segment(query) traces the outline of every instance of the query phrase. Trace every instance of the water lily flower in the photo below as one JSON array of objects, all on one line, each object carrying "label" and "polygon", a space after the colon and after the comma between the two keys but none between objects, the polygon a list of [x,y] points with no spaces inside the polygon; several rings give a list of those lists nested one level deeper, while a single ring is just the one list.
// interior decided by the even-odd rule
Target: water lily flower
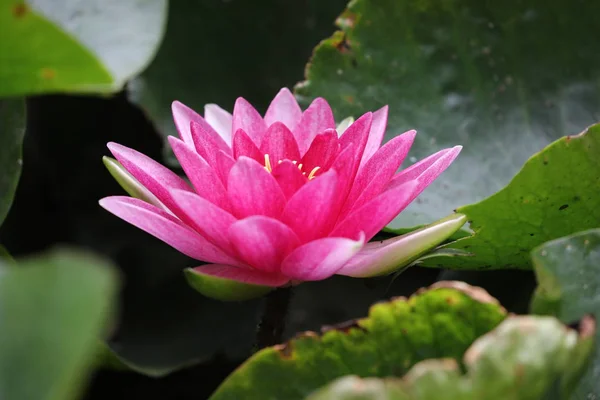
[{"label": "water lily flower", "polygon": [[170,136],[168,140],[190,183],[149,157],[117,143],[109,143],[108,147],[116,159],[104,158],[108,169],[132,197],[118,196],[104,198],[99,202],[105,209],[172,246],[189,257],[208,263],[188,270],[188,280],[204,294],[226,300],[249,298],[274,288],[304,281],[323,280],[335,274],[359,277],[381,275],[438,244],[459,229],[465,222],[462,216],[440,223],[421,231],[385,242],[367,243],[451,164],[461,150],[460,146],[442,150],[397,173],[414,140],[416,132],[412,130],[395,137],[381,147],[387,123],[388,107],[364,114],[356,120],[346,119],[337,129],[331,108],[323,98],[316,98],[304,112],[290,91],[284,88],[274,98],[263,117],[243,98],[237,98],[232,115],[213,103],[205,106],[203,117],[176,100],[172,105],[173,116],[180,138]]}]

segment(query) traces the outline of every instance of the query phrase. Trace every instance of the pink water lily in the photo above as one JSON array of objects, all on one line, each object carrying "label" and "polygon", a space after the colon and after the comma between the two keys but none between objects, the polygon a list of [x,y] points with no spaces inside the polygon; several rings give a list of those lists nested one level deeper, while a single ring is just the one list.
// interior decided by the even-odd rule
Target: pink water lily
[{"label": "pink water lily", "polygon": [[169,142],[190,183],[155,161],[136,151],[115,143],[107,145],[118,162],[112,162],[113,173],[133,197],[118,196],[103,198],[99,203],[110,212],[165,242],[190,257],[209,263],[193,269],[196,274],[258,286],[276,287],[299,281],[321,280],[336,274],[355,276],[374,276],[386,268],[386,261],[399,245],[397,240],[385,245],[366,243],[396,216],[451,164],[461,150],[460,146],[440,151],[397,173],[415,138],[415,130],[403,133],[381,146],[387,122],[388,106],[364,115],[338,133],[331,108],[324,99],[318,98],[303,112],[290,91],[283,88],[273,100],[263,118],[244,98],[237,99],[232,115],[216,105],[206,105],[204,118],[178,101],[172,104],[173,117],[181,138],[169,137]]}]

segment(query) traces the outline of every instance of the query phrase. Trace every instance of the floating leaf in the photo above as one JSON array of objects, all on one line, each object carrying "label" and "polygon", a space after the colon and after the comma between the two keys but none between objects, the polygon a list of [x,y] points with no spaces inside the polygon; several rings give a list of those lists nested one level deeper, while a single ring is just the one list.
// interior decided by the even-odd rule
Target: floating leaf
[{"label": "floating leaf", "polygon": [[458,257],[450,260],[433,258],[423,263],[429,266],[442,265],[446,268],[530,268],[529,252],[541,243],[582,230],[598,227],[600,222],[600,158],[600,123],[579,135],[563,137],[529,159],[522,169],[507,187],[487,199],[475,204],[459,208],[458,211],[467,215],[475,232],[473,236],[461,239],[444,247],[468,251],[474,257]]},{"label": "floating leaf", "polygon": [[107,320],[111,313],[116,293],[116,275],[109,264],[88,254],[71,252],[62,250],[20,261],[18,267],[3,267],[0,271],[0,377],[0,398],[26,400],[65,400],[73,398],[93,363],[95,348],[98,338],[105,334]]},{"label": "floating leaf", "polygon": [[[476,0],[422,1],[400,0],[353,0],[337,21],[340,31],[318,45],[307,68],[306,81],[297,86],[297,95],[306,102],[318,96],[327,97],[340,121],[347,115],[358,117],[365,112],[390,104],[388,138],[413,128],[420,131],[405,165],[441,149],[459,144],[465,146],[456,162],[393,223],[392,227],[408,227],[428,223],[447,214],[456,207],[482,200],[504,187],[530,156],[552,140],[571,133],[576,133],[600,119],[600,94],[596,88],[600,73],[600,55],[593,32],[600,9],[600,2],[582,1],[574,8],[569,0],[508,1],[487,3]],[[593,172],[569,169],[581,160],[573,160],[550,184],[559,183],[569,185],[578,186],[579,175]],[[500,220],[513,215],[491,210]],[[486,265],[475,257],[467,262]],[[521,260],[526,259],[529,248],[523,254]],[[517,194],[511,201],[520,201]],[[518,219],[529,217],[518,214]]]},{"label": "floating leaf", "polygon": [[505,316],[505,310],[483,290],[457,282],[442,282],[420,292],[409,299],[402,298],[374,305],[367,318],[328,328],[321,336],[311,332],[305,333],[285,344],[262,350],[254,355],[233,373],[212,396],[210,400],[243,399],[247,400],[273,398],[290,400],[301,399],[319,387],[335,378],[350,374],[362,376],[401,376],[415,363],[427,358],[438,357],[460,358],[469,345],[478,337],[497,326]]},{"label": "floating leaf", "polygon": [[442,398],[446,400],[506,399],[523,400],[533,400],[554,398],[567,399],[581,372],[572,373],[573,364],[582,364],[591,353],[595,331],[595,321],[590,318],[584,319],[585,328],[579,333],[564,326],[554,318],[525,316],[508,318],[494,330],[475,341],[464,356],[465,375],[454,359],[425,360],[415,365],[403,379],[381,379],[375,378],[361,379],[355,376],[340,378],[306,399],[309,400],[436,400]]},{"label": "floating leaf", "polygon": [[0,96],[8,96],[54,92],[114,92],[120,90],[125,82],[144,68],[153,57],[162,37],[166,18],[167,0],[94,0],[80,1],[58,0],[3,0],[0,4],[0,26],[2,30],[0,37]]},{"label": "floating leaf", "polygon": [[[600,229],[595,229],[582,232],[546,243],[535,249],[532,253],[534,268],[539,284],[532,303],[532,310],[537,313],[555,315],[566,323],[572,323],[588,313],[593,313],[598,321],[600,316]],[[600,398],[600,335],[596,334],[596,347],[592,362],[572,398],[574,400]]]},{"label": "floating leaf", "polygon": [[22,143],[25,131],[25,106],[23,100],[0,100],[0,224],[1,226],[10,208],[17,186],[21,171],[22,163]]}]

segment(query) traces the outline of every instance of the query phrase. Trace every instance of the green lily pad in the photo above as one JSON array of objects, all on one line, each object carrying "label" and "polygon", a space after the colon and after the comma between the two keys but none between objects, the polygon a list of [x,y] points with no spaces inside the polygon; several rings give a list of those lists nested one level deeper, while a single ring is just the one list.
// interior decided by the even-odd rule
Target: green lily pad
[{"label": "green lily pad", "polygon": [[[532,253],[534,268],[539,284],[532,302],[532,311],[536,313],[556,315],[560,319],[567,323],[572,323],[588,313],[594,314],[598,321],[600,316],[600,229],[595,229],[582,232],[546,243],[535,249]],[[571,399],[575,400],[600,398],[600,335],[596,333],[596,347],[592,362]]]},{"label": "green lily pad", "polygon": [[106,334],[107,322],[112,313],[112,308],[116,295],[117,278],[112,266],[92,255],[62,250],[22,260],[17,267],[1,267],[0,272],[0,380],[0,398],[26,400],[65,400],[74,398],[93,364],[95,347],[98,339]]},{"label": "green lily pad", "polygon": [[3,262],[6,265],[15,265],[16,262],[8,251],[4,246],[0,245],[0,266]]},{"label": "green lily pad", "polygon": [[573,373],[574,364],[581,365],[591,353],[595,331],[595,322],[590,318],[584,320],[585,329],[580,332],[567,328],[554,318],[524,316],[508,318],[494,330],[480,338],[465,352],[464,361],[466,373],[462,373],[458,363],[453,359],[425,360],[414,366],[403,379],[384,379],[372,378],[364,379],[354,376],[340,378],[307,398],[307,400],[435,400],[442,398],[446,400],[509,399],[520,400],[567,399],[581,373],[580,369]]},{"label": "green lily pad", "polygon": [[[600,3],[591,1],[582,2],[575,8],[569,0],[504,1],[488,3],[475,0],[452,0],[441,2],[401,0],[353,0],[336,22],[341,30],[318,45],[307,67],[306,80],[297,86],[296,93],[305,103],[320,95],[328,99],[339,119],[349,115],[356,117],[389,103],[388,139],[410,129],[417,129],[419,133],[405,166],[442,148],[463,144],[463,151],[453,165],[392,223],[392,227],[409,227],[428,223],[446,215],[459,206],[482,200],[504,187],[530,156],[554,139],[580,131],[598,120],[600,100],[597,84],[600,74],[600,56],[594,34]],[[494,212],[500,218],[512,218],[507,215]],[[557,181],[567,178],[564,170]]]},{"label": "green lily pad", "polygon": [[349,374],[364,376],[401,376],[414,364],[426,358],[439,357],[460,358],[469,345],[478,337],[494,328],[504,319],[506,312],[494,299],[481,289],[457,282],[441,282],[407,299],[399,298],[386,303],[375,304],[371,309],[369,317],[329,328],[320,336],[312,332],[304,333],[287,343],[262,350],[254,355],[225,380],[212,396],[210,400],[243,399],[247,400],[273,398],[290,400],[302,399],[316,389],[334,379]]},{"label": "green lily pad", "polygon": [[449,244],[443,248],[468,251],[473,257],[459,257],[451,259],[429,259],[423,264],[427,266],[442,266],[447,268],[531,268],[529,253],[535,247],[547,241],[582,230],[597,227],[600,223],[600,155],[600,123],[579,135],[565,137],[553,143],[540,152],[531,157],[509,185],[494,195],[476,204],[460,207],[457,211],[466,214],[471,222],[470,226],[475,231],[474,235]]},{"label": "green lily pad", "polygon": [[78,2],[65,0],[5,0],[0,6],[0,24],[2,31],[0,38],[0,96],[8,96],[54,92],[69,92],[90,93],[113,92],[120,90],[126,81],[144,69],[153,57],[162,37],[166,18],[167,0],[136,1],[132,0],[97,0]]},{"label": "green lily pad", "polygon": [[22,143],[25,131],[25,106],[23,100],[0,100],[0,224],[1,226],[8,213],[16,190],[22,167]]}]

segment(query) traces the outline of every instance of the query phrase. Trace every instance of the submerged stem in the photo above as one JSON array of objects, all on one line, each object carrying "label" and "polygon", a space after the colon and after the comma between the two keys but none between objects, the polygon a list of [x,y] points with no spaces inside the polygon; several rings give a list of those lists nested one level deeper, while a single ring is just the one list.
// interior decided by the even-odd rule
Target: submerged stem
[{"label": "submerged stem", "polygon": [[292,291],[292,286],[279,288],[269,293],[266,297],[266,301],[264,313],[257,332],[256,341],[257,348],[261,349],[281,343],[285,324],[285,320],[289,307]]}]

